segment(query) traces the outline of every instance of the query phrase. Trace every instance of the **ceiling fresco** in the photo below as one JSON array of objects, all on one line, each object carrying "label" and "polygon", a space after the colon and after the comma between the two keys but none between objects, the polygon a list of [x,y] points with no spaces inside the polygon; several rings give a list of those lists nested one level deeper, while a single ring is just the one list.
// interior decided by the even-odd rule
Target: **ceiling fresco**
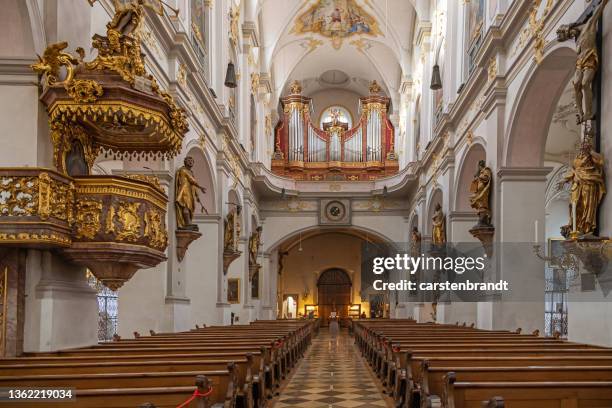
[{"label": "ceiling fresco", "polygon": [[367,35],[376,37],[382,34],[377,21],[373,16],[369,14],[358,4],[356,0],[320,0],[296,18],[294,27],[291,32],[295,34],[314,33],[330,39],[334,49],[339,49],[342,45],[344,39],[356,35]]}]

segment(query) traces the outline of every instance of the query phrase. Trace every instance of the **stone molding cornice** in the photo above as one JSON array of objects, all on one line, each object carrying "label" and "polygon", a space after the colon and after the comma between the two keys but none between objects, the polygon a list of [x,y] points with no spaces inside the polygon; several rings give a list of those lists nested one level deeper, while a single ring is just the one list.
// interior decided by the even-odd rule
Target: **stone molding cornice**
[{"label": "stone molding cornice", "polygon": [[0,60],[0,85],[17,85],[38,86],[38,75],[29,66],[37,61],[33,58],[26,58],[28,57],[18,58],[5,57]]},{"label": "stone molding cornice", "polygon": [[248,50],[252,47],[259,47],[259,40],[256,23],[252,21],[246,21],[242,23],[243,44],[243,49]]},{"label": "stone molding cornice", "polygon": [[471,211],[451,211],[448,215],[448,220],[451,221],[470,221],[474,220],[475,222],[478,218],[478,215],[475,213]]},{"label": "stone molding cornice", "polygon": [[186,297],[169,295],[165,297],[165,303],[168,304],[190,304],[190,298]]},{"label": "stone molding cornice", "polygon": [[551,167],[503,167],[497,170],[497,174],[499,182],[502,183],[509,181],[514,182],[520,181],[521,182],[537,182],[546,181],[548,174],[554,169]]},{"label": "stone molding cornice", "polygon": [[428,45],[427,42],[431,35],[432,27],[432,23],[428,21],[419,21],[417,24],[416,33],[414,37],[414,46],[420,47],[424,45]]},{"label": "stone molding cornice", "polygon": [[203,224],[217,224],[222,218],[220,214],[214,213],[216,214],[195,214],[193,219],[196,223]]}]

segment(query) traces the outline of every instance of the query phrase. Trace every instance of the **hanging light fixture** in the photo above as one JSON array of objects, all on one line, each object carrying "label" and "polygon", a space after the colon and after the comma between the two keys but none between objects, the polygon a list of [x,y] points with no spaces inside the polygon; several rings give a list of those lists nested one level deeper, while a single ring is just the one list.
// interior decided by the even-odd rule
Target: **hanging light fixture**
[{"label": "hanging light fixture", "polygon": [[224,85],[229,88],[236,88],[237,86],[237,82],[236,78],[235,67],[232,61],[231,60],[228,64],[225,79]]},{"label": "hanging light fixture", "polygon": [[431,80],[430,87],[431,90],[438,90],[442,88],[442,82],[440,72],[440,68],[438,64],[435,64],[433,67]]}]

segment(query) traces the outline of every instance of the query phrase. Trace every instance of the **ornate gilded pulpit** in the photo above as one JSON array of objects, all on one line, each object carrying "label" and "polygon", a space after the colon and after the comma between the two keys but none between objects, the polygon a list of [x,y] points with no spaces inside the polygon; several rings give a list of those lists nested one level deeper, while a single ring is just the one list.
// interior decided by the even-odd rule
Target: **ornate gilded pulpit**
[{"label": "ornate gilded pulpit", "polygon": [[92,176],[94,161],[101,155],[118,159],[132,158],[140,159],[170,158],[179,153],[188,126],[183,110],[177,106],[172,96],[161,89],[152,76],[146,73],[138,31],[144,17],[144,6],[139,3],[130,3],[116,8],[115,16],[107,25],[107,36],[95,35],[91,44],[97,51],[97,57],[91,61],[85,61],[84,49],[78,48],[76,56],[66,52],[67,42],[62,42],[50,45],[32,68],[41,75],[41,100],[47,109],[55,170],[26,168],[0,170],[0,245],[58,249],[60,254],[72,262],[85,266],[105,285],[115,291],[139,269],[153,267],[166,259],[165,252],[167,245],[166,217],[168,196],[154,176]]}]

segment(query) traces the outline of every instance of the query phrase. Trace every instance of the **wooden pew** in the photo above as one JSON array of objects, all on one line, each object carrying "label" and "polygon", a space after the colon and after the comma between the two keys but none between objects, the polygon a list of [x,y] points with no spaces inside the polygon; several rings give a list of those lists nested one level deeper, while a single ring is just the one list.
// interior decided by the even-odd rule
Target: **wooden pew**
[{"label": "wooden pew", "polygon": [[[612,349],[568,342],[555,338],[542,338],[537,331],[530,335],[521,334],[521,329],[514,332],[504,331],[485,331],[463,326],[407,323],[403,326],[388,322],[359,322],[354,325],[355,341],[383,382],[396,399],[396,406],[419,407],[443,406],[449,408],[484,406],[494,408],[506,406],[521,408],[536,407],[612,407],[608,394],[597,397],[593,397],[600,389],[604,389],[612,383]],[[572,391],[565,394],[553,395],[556,390],[566,385]],[[529,403],[532,394],[535,402]]]},{"label": "wooden pew", "polygon": [[482,407],[482,401],[490,400],[497,396],[497,401],[502,400],[505,408],[548,407],[573,408],[595,408],[612,407],[612,381],[557,381],[535,382],[458,382],[453,372],[447,374],[445,385],[445,396],[442,402],[443,406],[449,408],[463,408]]},{"label": "wooden pew", "polygon": [[504,367],[439,367],[433,368],[429,367],[429,363],[425,361],[422,367],[420,386],[420,397],[421,405],[432,405],[441,400],[445,394],[446,377],[449,372],[453,372],[455,376],[455,381],[472,383],[487,382],[493,378],[497,382],[564,382],[590,382],[605,381],[612,382],[612,366],[542,366]]},{"label": "wooden pew", "polygon": [[[135,335],[136,339],[124,340],[118,338],[113,342],[90,347],[48,353],[28,354],[23,358],[0,359],[0,386],[51,386],[76,387],[80,406],[113,407],[126,406],[138,406],[151,397],[150,401],[159,407],[170,406],[174,408],[189,396],[186,391],[194,392],[193,379],[197,374],[205,374],[204,378],[213,386],[209,395],[191,402],[188,406],[211,406],[219,403],[228,407],[254,408],[265,406],[265,401],[280,385],[280,381],[303,353],[311,341],[314,322],[297,321],[286,324],[262,323],[255,325],[203,328],[181,333],[160,335],[151,331],[150,336]],[[50,402],[48,406],[75,406],[73,402]],[[134,402],[140,394],[141,401]]]}]

